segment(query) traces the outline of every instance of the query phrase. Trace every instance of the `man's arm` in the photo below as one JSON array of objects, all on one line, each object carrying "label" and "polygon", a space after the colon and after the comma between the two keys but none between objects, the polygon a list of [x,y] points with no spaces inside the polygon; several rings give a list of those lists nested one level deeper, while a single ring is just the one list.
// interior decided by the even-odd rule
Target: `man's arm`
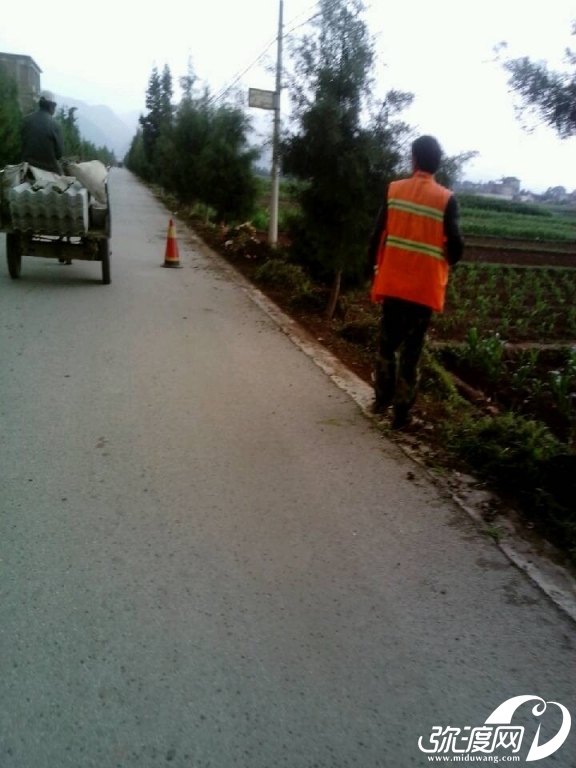
[{"label": "man's arm", "polygon": [[459,217],[459,209],[458,202],[453,194],[449,200],[444,213],[444,232],[446,239],[446,251],[447,259],[450,265],[454,265],[460,261],[463,255],[464,247],[464,242],[460,228]]},{"label": "man's arm", "polygon": [[381,241],[382,235],[386,227],[387,217],[387,197],[378,214],[369,243],[368,252],[369,263],[374,266],[377,264],[378,252]]}]

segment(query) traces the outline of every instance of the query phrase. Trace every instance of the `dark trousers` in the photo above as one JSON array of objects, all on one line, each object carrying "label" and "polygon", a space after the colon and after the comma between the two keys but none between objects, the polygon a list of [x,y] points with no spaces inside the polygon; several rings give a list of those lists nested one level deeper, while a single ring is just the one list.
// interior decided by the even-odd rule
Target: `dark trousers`
[{"label": "dark trousers", "polygon": [[407,413],[415,401],[419,382],[419,363],[424,344],[426,333],[433,311],[428,307],[400,299],[388,297],[383,300],[378,356],[376,362],[374,387],[377,404],[385,406],[393,403],[396,413]]}]

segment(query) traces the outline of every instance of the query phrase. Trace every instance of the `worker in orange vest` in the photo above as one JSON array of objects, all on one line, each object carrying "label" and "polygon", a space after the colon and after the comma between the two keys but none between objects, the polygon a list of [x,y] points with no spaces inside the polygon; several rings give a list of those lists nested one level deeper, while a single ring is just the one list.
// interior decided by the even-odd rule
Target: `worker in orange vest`
[{"label": "worker in orange vest", "polygon": [[385,202],[381,209],[370,241],[369,256],[375,265],[375,275],[371,293],[372,301],[383,303],[379,345],[375,369],[373,413],[384,413],[389,406],[393,406],[392,429],[402,429],[411,423],[410,411],[416,398],[419,376],[419,363],[432,311],[443,312],[449,267],[462,259],[464,244],[460,230],[458,204],[451,191],[436,182],[434,176],[439,167],[442,153],[438,142],[433,136],[421,136],[412,143],[413,174],[410,178],[393,182],[389,186]]}]

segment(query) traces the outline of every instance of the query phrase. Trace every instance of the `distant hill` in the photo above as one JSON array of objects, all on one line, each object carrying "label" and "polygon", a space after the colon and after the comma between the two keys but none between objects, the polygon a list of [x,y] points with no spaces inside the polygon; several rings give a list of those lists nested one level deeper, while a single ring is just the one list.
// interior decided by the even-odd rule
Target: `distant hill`
[{"label": "distant hill", "polygon": [[79,129],[83,138],[98,146],[104,146],[113,151],[118,159],[122,159],[128,150],[137,126],[139,113],[130,113],[121,117],[108,107],[103,105],[94,106],[73,98],[57,94],[58,107],[78,108],[76,114]]}]

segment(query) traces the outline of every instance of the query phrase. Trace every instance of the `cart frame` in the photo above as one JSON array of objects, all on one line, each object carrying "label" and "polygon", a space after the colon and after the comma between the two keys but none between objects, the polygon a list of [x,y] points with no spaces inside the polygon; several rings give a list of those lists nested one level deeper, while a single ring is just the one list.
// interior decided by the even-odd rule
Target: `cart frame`
[{"label": "cart frame", "polygon": [[[16,229],[12,226],[8,201],[4,199],[2,191],[4,188],[1,182],[4,171],[0,169],[0,232],[6,232],[6,252],[8,271],[12,279],[17,279],[21,276],[22,264],[22,256],[58,259],[62,263],[70,263],[74,260],[102,262],[102,284],[111,283],[110,261],[111,213],[107,181],[106,186],[106,208],[97,208],[100,227],[90,222],[88,232],[80,236],[63,234],[57,235]],[[89,217],[93,215],[89,210]]]}]

